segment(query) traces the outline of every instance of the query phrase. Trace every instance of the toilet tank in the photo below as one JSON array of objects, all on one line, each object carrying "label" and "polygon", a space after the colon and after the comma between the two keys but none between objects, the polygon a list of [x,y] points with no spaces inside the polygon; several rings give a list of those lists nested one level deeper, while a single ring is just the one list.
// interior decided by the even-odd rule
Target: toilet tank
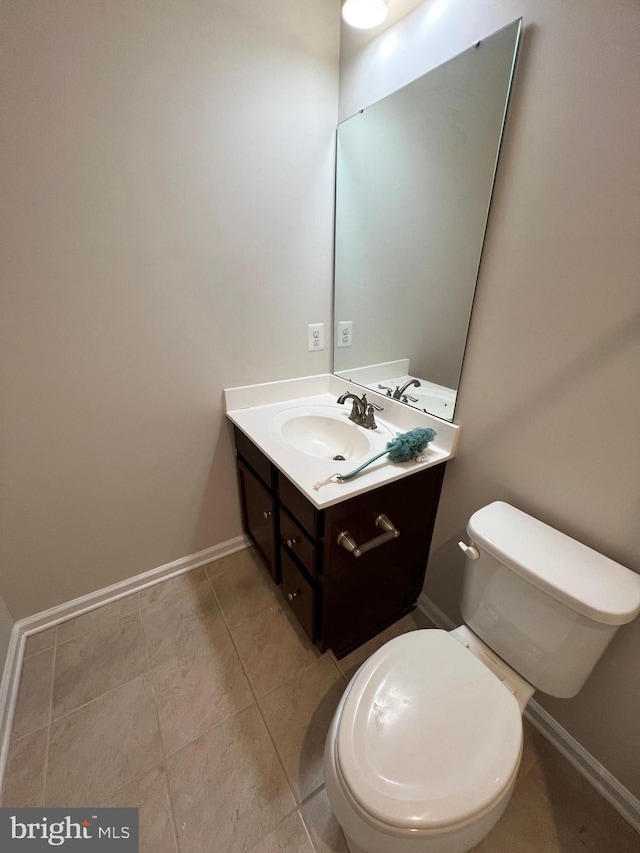
[{"label": "toilet tank", "polygon": [[536,688],[556,697],[568,698],[578,693],[620,625],[633,620],[640,610],[640,576],[626,568],[504,502],[495,502],[473,513],[466,528],[474,547],[467,551],[461,609],[464,620],[471,630]]}]

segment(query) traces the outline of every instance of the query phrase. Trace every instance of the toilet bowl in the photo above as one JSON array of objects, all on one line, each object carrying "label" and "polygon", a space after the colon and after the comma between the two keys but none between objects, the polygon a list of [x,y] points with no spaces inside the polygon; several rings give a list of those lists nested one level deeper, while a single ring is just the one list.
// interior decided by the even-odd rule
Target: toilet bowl
[{"label": "toilet bowl", "polygon": [[507,504],[498,501],[474,513],[466,527],[473,544],[461,545],[467,556],[461,610],[466,624],[450,632],[436,629],[414,631],[389,641],[365,662],[351,680],[336,711],[325,745],[324,768],[327,797],[352,853],[466,853],[487,835],[505,810],[514,788],[522,751],[522,711],[537,687],[559,698],[577,694],[620,625],[633,620],[640,610],[640,576]]},{"label": "toilet bowl", "polygon": [[336,818],[341,825],[351,853],[463,853],[478,843],[501,817],[513,790],[522,752],[522,709],[534,689],[502,662],[492,662],[493,671],[475,655],[491,651],[477,641],[471,651],[465,628],[452,632],[429,630],[410,632],[387,643],[362,666],[351,681],[334,716],[325,749],[324,769],[327,793]]}]

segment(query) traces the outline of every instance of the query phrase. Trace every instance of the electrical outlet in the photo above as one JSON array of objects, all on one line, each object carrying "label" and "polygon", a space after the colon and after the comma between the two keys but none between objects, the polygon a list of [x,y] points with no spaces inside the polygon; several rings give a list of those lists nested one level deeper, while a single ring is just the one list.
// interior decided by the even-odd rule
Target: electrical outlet
[{"label": "electrical outlet", "polygon": [[324,323],[308,324],[308,350],[311,352],[323,350],[325,346]]},{"label": "electrical outlet", "polygon": [[338,332],[336,345],[340,348],[345,347],[351,347],[353,339],[353,321],[340,321],[338,324]]}]

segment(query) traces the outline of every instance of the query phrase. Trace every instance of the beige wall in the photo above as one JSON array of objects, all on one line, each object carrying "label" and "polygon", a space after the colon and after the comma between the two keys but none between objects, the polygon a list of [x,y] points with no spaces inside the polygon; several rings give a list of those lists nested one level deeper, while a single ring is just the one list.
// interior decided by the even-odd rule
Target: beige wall
[{"label": "beige wall", "polygon": [[307,353],[306,324],[330,321],[334,132],[337,116],[339,5],[331,0],[244,0],[235,4],[216,0],[4,0],[1,6],[3,167],[2,376],[3,441],[2,482],[7,498],[2,515],[3,565],[0,592],[17,619],[241,534],[231,441],[221,408],[223,387],[328,371],[330,351]]},{"label": "beige wall", "polygon": [[[388,92],[522,14],[525,32],[491,216],[455,420],[463,429],[460,456],[450,464],[445,480],[426,585],[427,595],[453,618],[459,618],[458,599],[463,558],[456,546],[471,511],[495,499],[505,499],[635,570],[640,570],[639,535],[640,457],[638,450],[640,415],[640,88],[640,8],[636,2],[587,0],[520,0],[511,2],[450,0],[449,4],[426,2],[380,39],[342,59],[340,112],[343,116]],[[582,693],[570,701],[536,697],[553,716],[636,796],[640,796],[640,741],[638,737],[640,619],[619,632]]]},{"label": "beige wall", "polygon": [[4,600],[0,596],[0,682],[2,679],[2,675],[5,665],[8,648],[14,623],[6,607]]}]

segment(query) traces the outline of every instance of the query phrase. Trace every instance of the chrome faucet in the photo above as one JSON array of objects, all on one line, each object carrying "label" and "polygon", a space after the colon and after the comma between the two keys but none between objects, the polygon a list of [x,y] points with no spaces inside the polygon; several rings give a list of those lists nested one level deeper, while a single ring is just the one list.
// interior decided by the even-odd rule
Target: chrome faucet
[{"label": "chrome faucet", "polygon": [[348,398],[353,401],[352,408],[349,419],[358,425],[368,429],[377,429],[377,424],[375,423],[374,410],[383,411],[382,407],[376,404],[368,402],[365,393],[361,398],[351,392],[347,392],[337,399],[337,404],[344,404]]}]

